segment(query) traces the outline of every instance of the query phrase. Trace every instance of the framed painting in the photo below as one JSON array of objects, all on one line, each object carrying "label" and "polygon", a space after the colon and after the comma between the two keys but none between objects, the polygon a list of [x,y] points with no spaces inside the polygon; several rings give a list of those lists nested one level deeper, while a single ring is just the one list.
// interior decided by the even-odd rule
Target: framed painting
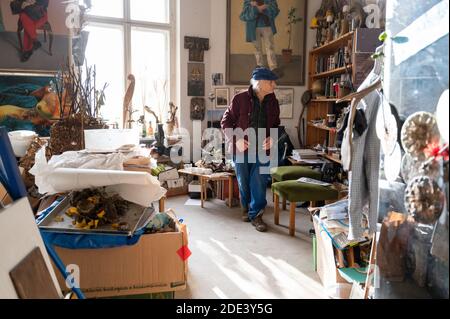
[{"label": "framed painting", "polygon": [[61,66],[66,64],[68,57],[70,36],[69,31],[66,25],[66,3],[63,1],[51,0],[36,0],[32,1],[14,0],[1,0],[0,5],[0,70],[14,72],[18,71],[23,72],[55,72],[61,68]]},{"label": "framed painting", "polygon": [[188,96],[201,97],[205,96],[205,65],[202,63],[188,63]]},{"label": "framed painting", "polygon": [[4,126],[8,131],[25,130],[35,131],[39,136],[49,136],[51,126],[55,120],[59,119],[61,110],[58,96],[54,91],[56,80],[55,74],[4,73],[0,72],[0,126]]},{"label": "framed painting", "polygon": [[280,108],[280,118],[283,119],[291,119],[293,118],[294,96],[294,89],[292,88],[277,88],[274,93],[279,102]]},{"label": "framed painting", "polygon": [[255,1],[247,0],[227,0],[227,63],[226,84],[231,85],[248,85],[253,69],[257,66],[265,66],[274,71],[281,78],[276,82],[281,85],[296,86],[301,86],[305,84],[305,73],[307,0],[259,0]]},{"label": "framed painting", "polygon": [[215,91],[216,98],[215,101],[215,108],[227,108],[230,102],[229,89],[230,88],[216,88]]}]

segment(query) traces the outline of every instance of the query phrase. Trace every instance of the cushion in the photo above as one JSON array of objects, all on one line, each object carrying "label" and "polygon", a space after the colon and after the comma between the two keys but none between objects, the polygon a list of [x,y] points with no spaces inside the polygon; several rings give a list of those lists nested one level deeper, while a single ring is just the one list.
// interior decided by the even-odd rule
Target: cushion
[{"label": "cushion", "polygon": [[301,166],[283,166],[281,167],[276,167],[271,169],[271,175],[273,179],[277,182],[292,180],[296,180],[303,177],[306,177],[319,180],[321,179],[321,173],[309,167]]},{"label": "cushion", "polygon": [[338,191],[332,186],[322,186],[297,182],[296,180],[292,181],[288,181],[280,182],[272,184],[272,191],[276,194],[290,202],[322,201],[331,200],[337,200],[339,195]]}]

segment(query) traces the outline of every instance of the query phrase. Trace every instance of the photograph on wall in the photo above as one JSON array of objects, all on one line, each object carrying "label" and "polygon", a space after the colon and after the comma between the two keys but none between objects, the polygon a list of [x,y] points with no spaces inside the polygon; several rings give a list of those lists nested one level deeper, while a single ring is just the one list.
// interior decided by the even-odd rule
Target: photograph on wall
[{"label": "photograph on wall", "polygon": [[290,88],[279,88],[274,91],[279,103],[280,107],[280,118],[283,119],[291,119],[293,118],[294,96],[294,89]]},{"label": "photograph on wall", "polygon": [[205,96],[205,65],[202,63],[188,63],[188,96]]},{"label": "photograph on wall", "polygon": [[212,80],[213,86],[223,86],[223,74],[221,73],[213,73],[212,76]]},{"label": "photograph on wall", "polygon": [[218,108],[227,108],[230,102],[229,91],[230,93],[229,88],[217,88],[215,89],[216,101],[215,107]]},{"label": "photograph on wall", "polygon": [[247,92],[249,89],[249,87],[235,87],[234,90],[234,96],[243,92]]},{"label": "photograph on wall", "polygon": [[257,66],[264,66],[274,71],[280,78],[277,82],[282,85],[302,86],[305,82],[306,29],[307,9],[306,0],[260,0],[256,1],[246,0],[227,0],[227,65],[226,84],[233,84],[244,85],[248,83],[253,69]]},{"label": "photograph on wall", "polygon": [[68,57],[69,43],[69,31],[66,26],[66,19],[67,15],[65,11],[67,5],[64,1],[50,0],[35,0],[31,1],[19,0],[0,0],[0,24],[3,28],[0,25],[0,70],[15,71],[22,71],[51,72],[59,70],[66,62]]},{"label": "photograph on wall", "polygon": [[53,89],[56,80],[55,75],[49,74],[14,74],[0,73],[0,126],[6,127],[8,131],[25,130],[33,131],[42,136],[49,136],[49,131],[53,121],[60,118],[60,105],[58,97]]}]

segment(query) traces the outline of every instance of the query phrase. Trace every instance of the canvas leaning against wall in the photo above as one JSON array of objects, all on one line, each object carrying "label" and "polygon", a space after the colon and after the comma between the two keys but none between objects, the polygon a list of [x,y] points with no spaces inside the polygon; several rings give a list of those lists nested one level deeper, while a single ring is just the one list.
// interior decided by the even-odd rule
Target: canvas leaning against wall
[{"label": "canvas leaning against wall", "polygon": [[49,136],[49,132],[53,121],[60,118],[60,105],[58,97],[52,88],[55,83],[55,76],[43,74],[4,74],[0,73],[0,126],[5,126],[8,131],[25,130],[29,130],[34,131],[41,136]]},{"label": "canvas leaning against wall", "polygon": [[[69,49],[69,32],[66,26],[66,2],[58,0],[44,0],[26,1],[32,5],[25,7],[20,6],[25,0],[0,0],[0,48],[0,70],[15,71],[36,71],[40,72],[57,71],[67,62]],[[1,26],[3,23],[3,31]]]},{"label": "canvas leaning against wall", "polygon": [[281,78],[276,82],[281,85],[298,86],[305,85],[305,71],[307,8],[306,0],[260,0],[256,1],[246,0],[228,0],[227,11],[227,67],[226,82],[230,85],[248,85],[253,69],[257,66],[265,66],[275,71]]}]

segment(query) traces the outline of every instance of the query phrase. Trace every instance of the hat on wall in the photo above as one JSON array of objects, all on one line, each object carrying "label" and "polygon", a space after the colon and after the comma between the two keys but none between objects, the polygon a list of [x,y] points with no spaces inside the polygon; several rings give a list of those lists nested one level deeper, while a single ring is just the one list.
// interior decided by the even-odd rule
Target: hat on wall
[{"label": "hat on wall", "polygon": [[262,67],[259,67],[254,70],[252,75],[252,79],[257,80],[263,80],[274,81],[280,78],[272,71],[266,68]]}]

